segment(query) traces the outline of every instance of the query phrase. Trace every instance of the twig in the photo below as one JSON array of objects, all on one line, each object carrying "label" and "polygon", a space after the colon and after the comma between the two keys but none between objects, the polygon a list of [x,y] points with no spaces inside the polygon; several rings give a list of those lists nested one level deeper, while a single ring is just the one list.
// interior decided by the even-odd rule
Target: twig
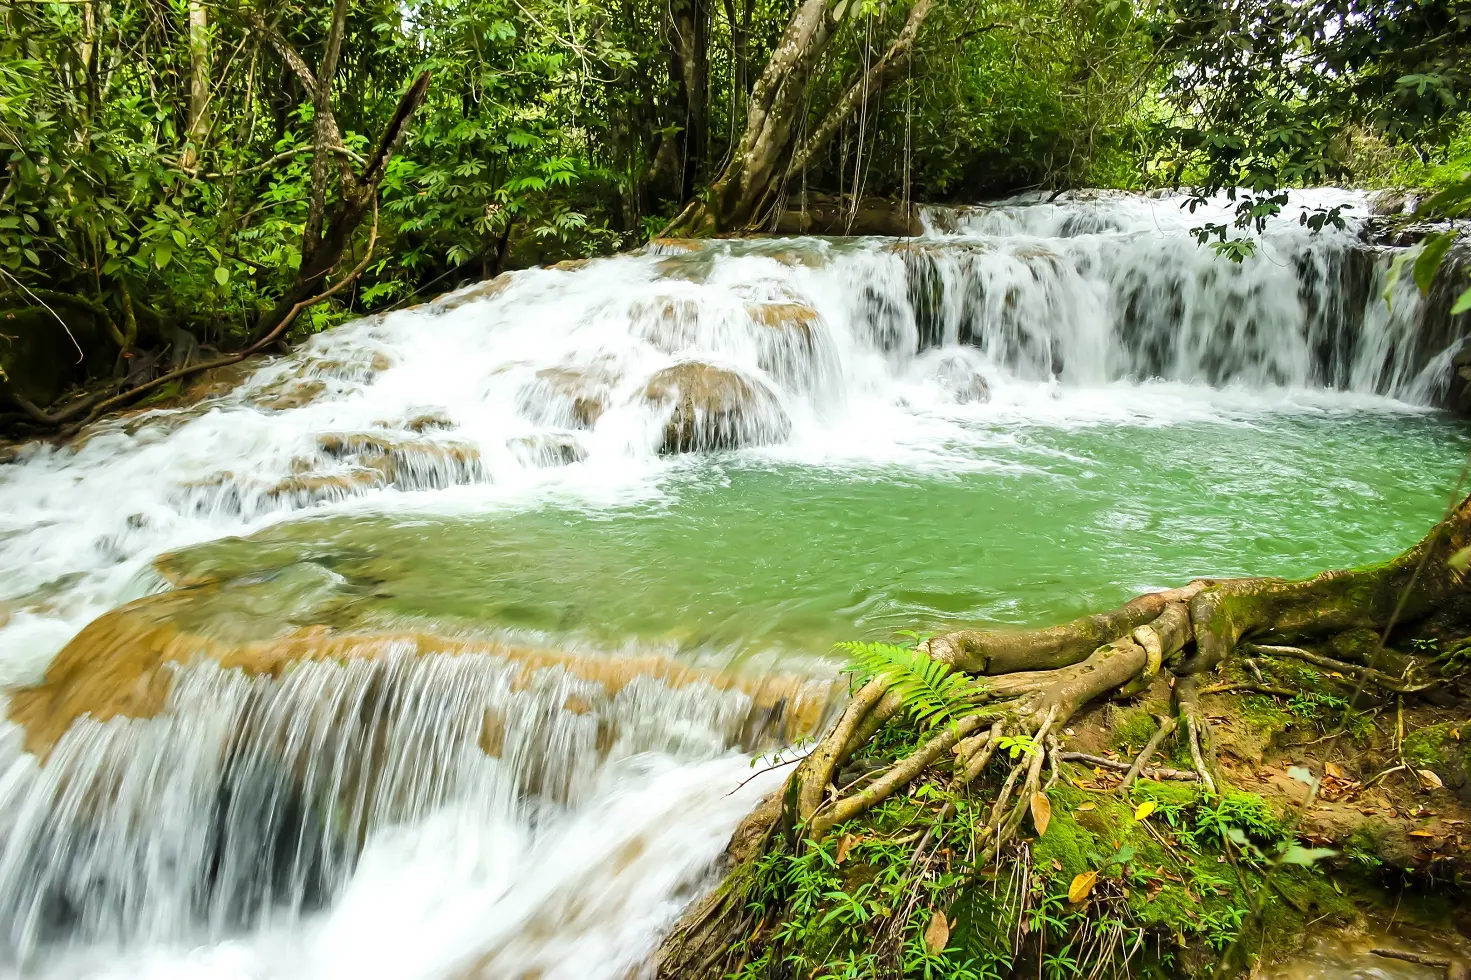
[{"label": "twig", "polygon": [[[1060,760],[1066,762],[1080,762],[1099,767],[1127,773],[1132,767],[1131,763],[1078,752],[1064,752],[1059,755]],[[1146,767],[1141,769],[1139,774],[1148,779],[1194,781],[1198,780],[1198,775],[1194,772],[1166,767]],[[1121,784],[1121,788],[1128,784]]]}]

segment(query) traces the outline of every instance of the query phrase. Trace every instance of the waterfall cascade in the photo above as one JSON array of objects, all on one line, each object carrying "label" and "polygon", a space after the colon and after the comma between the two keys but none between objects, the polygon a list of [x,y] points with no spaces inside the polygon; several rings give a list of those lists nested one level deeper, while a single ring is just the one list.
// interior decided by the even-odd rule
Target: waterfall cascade
[{"label": "waterfall cascade", "polygon": [[[33,446],[0,472],[0,683],[34,686],[57,651],[95,616],[167,586],[153,563],[163,553],[313,512],[510,507],[558,496],[593,502],[643,493],[672,454],[745,448],[803,462],[869,458],[932,466],[978,423],[1143,421],[1235,411],[1243,404],[1370,402],[1397,410],[1434,400],[1451,361],[1446,331],[1426,329],[1412,283],[1385,290],[1391,254],[1362,242],[1362,195],[1316,190],[1294,206],[1350,205],[1348,229],[1309,233],[1292,210],[1269,226],[1252,258],[1233,264],[1196,245],[1189,228],[1218,216],[1182,213],[1178,200],[1123,196],[927,211],[923,238],[660,241],[635,254],[505,275],[418,307],[367,318],[317,336],[296,353],[265,363],[233,390],[184,409],[157,410],[97,425],[72,447]],[[679,683],[634,668],[614,683],[553,664],[527,672],[478,639],[445,650],[379,642],[372,656],[334,656],[234,670],[202,637],[152,654],[147,678],[167,677],[155,711],[80,718],[41,751],[14,722],[0,737],[0,967],[44,975],[139,974],[618,977],[628,975],[701,881],[738,818],[779,774],[764,774],[735,794],[749,754],[811,728],[770,728],[762,712],[793,710],[736,683]],[[195,589],[220,589],[265,620],[248,589],[271,576],[169,581],[189,603]],[[341,578],[273,581],[297,600],[343,592]]]}]

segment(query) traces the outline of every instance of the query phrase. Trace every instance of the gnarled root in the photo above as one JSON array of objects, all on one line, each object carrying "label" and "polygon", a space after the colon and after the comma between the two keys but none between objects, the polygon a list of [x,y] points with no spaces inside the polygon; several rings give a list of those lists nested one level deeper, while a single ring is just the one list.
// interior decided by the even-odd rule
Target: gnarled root
[{"label": "gnarled root", "polygon": [[[1471,593],[1451,556],[1471,544],[1471,497],[1414,547],[1384,564],[1292,581],[1265,578],[1195,581],[1183,587],[1137,597],[1117,609],[1042,630],[961,631],[935,637],[920,647],[930,658],[977,678],[979,690],[917,732],[902,700],[882,676],[859,689],[834,727],[795,770],[785,791],[769,799],[738,833],[733,859],[814,845],[920,780],[941,780],[951,800],[920,839],[911,865],[922,864],[936,825],[955,816],[957,794],[973,794],[968,862],[973,874],[984,874],[1016,840],[1029,811],[1039,820],[1038,798],[1079,755],[1062,751],[1060,736],[1071,718],[1091,701],[1138,696],[1161,679],[1171,684],[1175,718],[1161,717],[1158,730],[1131,763],[1094,759],[1124,773],[1120,790],[1127,791],[1139,778],[1191,780],[1213,797],[1225,790],[1201,696],[1249,688],[1275,695],[1293,692],[1262,668],[1285,661],[1357,690],[1407,697],[1432,688],[1452,656],[1436,659],[1392,649],[1397,637],[1415,638],[1417,652],[1433,647],[1432,639],[1471,634]],[[660,977],[715,977],[731,972],[785,910],[741,887],[755,859],[746,861],[716,893],[689,913],[661,952]],[[893,724],[907,725],[912,749],[897,759],[863,756],[874,735]],[[1173,736],[1188,750],[1192,772],[1148,765],[1163,743]],[[1202,681],[1236,657],[1251,674],[1244,682],[1206,687]],[[901,905],[875,934],[893,938],[908,914]],[[864,770],[844,787],[836,777],[855,755]]]}]

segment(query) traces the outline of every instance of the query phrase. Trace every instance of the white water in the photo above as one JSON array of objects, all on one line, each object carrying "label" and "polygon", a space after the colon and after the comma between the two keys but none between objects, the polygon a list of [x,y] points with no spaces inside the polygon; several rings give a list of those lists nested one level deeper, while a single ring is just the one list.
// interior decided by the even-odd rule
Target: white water
[{"label": "white water", "polygon": [[[1388,259],[1356,245],[1356,226],[1312,236],[1289,214],[1269,228],[1255,257],[1235,266],[1196,246],[1188,231],[1208,216],[1182,214],[1174,200],[1120,199],[932,214],[922,240],[716,242],[697,253],[659,247],[575,269],[518,272],[501,290],[350,323],[263,368],[234,393],[193,408],[106,424],[76,449],[33,448],[19,464],[0,468],[0,684],[33,683],[62,644],[95,615],[159,586],[149,564],[161,552],[322,509],[488,509],[564,497],[595,506],[655,492],[668,463],[658,452],[674,402],[647,396],[660,371],[694,361],[740,376],[750,410],[694,423],[702,438],[760,443],[753,451],[818,465],[976,466],[977,419],[1019,425],[1158,424],[1366,406],[1405,412],[1431,398],[1443,360],[1416,348],[1416,294],[1402,286],[1391,309],[1380,296]],[[493,666],[471,661],[398,665],[393,696],[374,694],[404,757],[381,771],[403,788],[377,788],[347,815],[364,851],[291,822],[291,870],[268,874],[248,861],[268,814],[298,798],[330,812],[369,736],[320,711],[366,698],[364,667],[306,666],[279,682],[186,670],[169,714],[150,722],[79,723],[44,769],[20,751],[13,731],[0,758],[0,915],[9,917],[0,959],[39,974],[197,976],[478,976],[619,977],[640,960],[699,880],[763,782],[724,797],[748,771],[734,731],[749,705],[650,687],[638,731],[611,701],[584,716],[565,711],[554,694],[508,691]],[[471,720],[502,701],[566,732],[505,763],[478,752]],[[559,792],[524,785],[587,716],[620,732],[612,751],[568,747]],[[221,802],[218,788],[255,776],[239,754],[290,747],[272,766],[306,768],[306,786],[246,786]],[[1357,195],[1315,191],[1306,201],[1360,206]],[[304,405],[281,400],[310,382],[322,390]]]}]

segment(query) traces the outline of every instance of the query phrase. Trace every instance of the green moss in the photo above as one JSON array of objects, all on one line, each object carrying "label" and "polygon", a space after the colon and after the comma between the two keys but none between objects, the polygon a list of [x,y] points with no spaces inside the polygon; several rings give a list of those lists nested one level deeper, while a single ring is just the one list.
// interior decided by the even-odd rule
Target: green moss
[{"label": "green moss", "polygon": [[1111,733],[1111,745],[1116,749],[1127,752],[1135,752],[1142,748],[1158,730],[1158,724],[1151,714],[1140,706],[1131,708],[1115,708],[1111,710],[1108,722]]},{"label": "green moss", "polygon": [[[1406,759],[1418,766],[1431,768],[1444,767],[1449,760],[1448,751],[1454,751],[1460,748],[1451,735],[1451,729],[1458,727],[1449,722],[1421,728],[1407,734],[1403,743],[1403,749]],[[1453,742],[1453,748],[1448,750],[1447,741]]]}]

